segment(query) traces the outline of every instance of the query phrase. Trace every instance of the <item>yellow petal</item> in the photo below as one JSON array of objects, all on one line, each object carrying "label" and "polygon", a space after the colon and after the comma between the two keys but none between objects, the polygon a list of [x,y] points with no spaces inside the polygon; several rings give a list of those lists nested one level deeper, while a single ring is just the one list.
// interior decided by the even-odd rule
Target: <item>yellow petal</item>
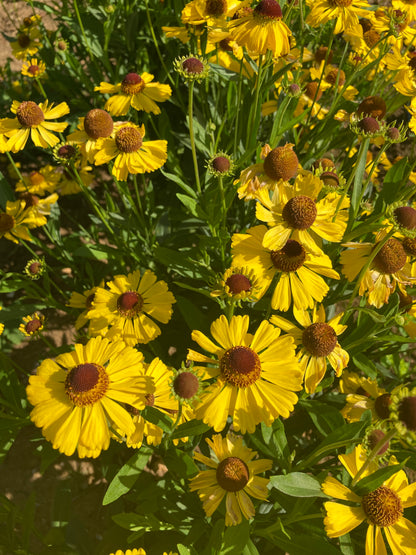
[{"label": "yellow petal", "polygon": [[351,507],[339,503],[331,502],[326,502],[324,505],[327,512],[324,522],[326,532],[329,537],[338,537],[348,533],[355,528],[365,520],[366,516],[362,507]]}]

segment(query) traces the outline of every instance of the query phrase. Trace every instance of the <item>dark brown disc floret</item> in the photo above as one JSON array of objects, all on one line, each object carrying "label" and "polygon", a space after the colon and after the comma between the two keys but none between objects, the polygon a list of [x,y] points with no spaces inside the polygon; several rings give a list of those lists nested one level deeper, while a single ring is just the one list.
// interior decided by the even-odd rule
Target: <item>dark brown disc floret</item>
[{"label": "dark brown disc floret", "polygon": [[295,229],[304,230],[310,228],[315,221],[317,214],[316,202],[312,198],[303,195],[299,195],[290,199],[283,208],[282,216],[289,226]]},{"label": "dark brown disc floret", "polygon": [[337,344],[337,335],[334,329],[329,324],[321,322],[316,322],[305,328],[302,334],[302,343],[306,350],[312,355],[316,357],[325,357],[332,353]]},{"label": "dark brown disc floret", "polygon": [[249,480],[249,471],[245,462],[239,458],[235,457],[227,457],[220,462],[216,470],[216,478],[220,487],[229,492],[236,492],[244,489]]},{"label": "dark brown disc floret", "polygon": [[107,111],[100,109],[96,108],[89,111],[86,115],[84,121],[84,129],[89,137],[95,140],[99,138],[105,138],[110,136],[113,130],[113,121],[111,116]]},{"label": "dark brown disc floret", "polygon": [[36,126],[42,123],[45,119],[44,114],[42,110],[35,102],[31,101],[23,101],[17,109],[16,114],[18,120],[20,124],[24,127],[31,127]]},{"label": "dark brown disc floret", "polygon": [[401,270],[407,262],[407,256],[402,243],[398,240],[392,237],[382,247],[374,258],[373,263],[376,270],[384,274],[393,274]]},{"label": "dark brown disc floret", "polygon": [[306,252],[303,246],[297,241],[289,239],[281,250],[271,251],[270,254],[272,263],[278,271],[285,272],[293,272],[299,269],[304,263],[306,259]]}]

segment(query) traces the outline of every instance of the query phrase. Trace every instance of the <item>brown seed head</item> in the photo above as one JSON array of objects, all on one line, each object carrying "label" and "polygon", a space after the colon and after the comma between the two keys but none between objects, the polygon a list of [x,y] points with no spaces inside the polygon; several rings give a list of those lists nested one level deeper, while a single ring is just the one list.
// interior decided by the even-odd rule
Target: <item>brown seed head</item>
[{"label": "brown seed head", "polygon": [[286,181],[297,175],[298,165],[298,159],[296,153],[294,152],[291,144],[287,144],[283,146],[275,148],[269,152],[264,161],[264,171],[269,178],[276,181],[282,179]]},{"label": "brown seed head", "polygon": [[217,171],[219,173],[226,173],[230,168],[230,161],[227,157],[223,156],[218,156],[212,160],[212,165],[213,169]]},{"label": "brown seed head", "polygon": [[32,334],[42,328],[42,323],[39,319],[35,318],[26,323],[25,328],[25,329],[28,334]]},{"label": "brown seed head", "polygon": [[121,91],[126,94],[130,94],[131,95],[140,93],[145,87],[145,83],[141,76],[136,73],[128,73],[125,77],[121,83]]},{"label": "brown seed head", "polygon": [[16,114],[18,120],[22,127],[32,127],[36,126],[40,124],[44,121],[44,114],[40,107],[36,103],[32,101],[23,101],[17,109]]},{"label": "brown seed head", "polygon": [[363,496],[361,503],[369,521],[375,526],[384,527],[392,526],[399,520],[403,513],[403,508],[401,500],[395,491],[385,486],[380,486],[379,488]]},{"label": "brown seed head", "polygon": [[14,218],[9,214],[5,213],[0,213],[0,234],[4,234],[14,228],[15,222]]},{"label": "brown seed head", "polygon": [[364,115],[368,115],[375,118],[380,120],[385,116],[386,112],[386,103],[381,97],[377,96],[369,96],[362,101],[359,105],[356,111],[359,116]]},{"label": "brown seed head", "polygon": [[244,275],[239,273],[235,273],[228,277],[225,283],[229,288],[231,294],[236,295],[244,291],[250,291],[252,286],[250,281],[248,277]]},{"label": "brown seed head", "polygon": [[389,418],[390,414],[390,409],[389,409],[391,402],[391,396],[388,392],[377,397],[374,404],[376,413],[379,418],[384,420]]},{"label": "brown seed head", "polygon": [[280,6],[277,1],[273,0],[261,0],[254,9],[255,14],[259,15],[264,18],[277,19],[282,19],[282,11]]},{"label": "brown seed head", "polygon": [[302,344],[309,353],[316,357],[325,357],[332,353],[337,344],[337,335],[334,329],[329,324],[321,322],[316,322],[305,328],[302,334]]},{"label": "brown seed head", "polygon": [[139,150],[143,143],[142,136],[140,132],[136,128],[130,127],[122,127],[116,134],[115,138],[115,142],[117,147],[121,152],[130,153],[135,152]]},{"label": "brown seed head", "polygon": [[261,372],[261,367],[260,360],[256,352],[245,346],[235,346],[225,351],[220,360],[220,368],[223,379],[228,383],[237,387],[246,387],[253,384],[260,376]]},{"label": "brown seed head", "polygon": [[412,431],[416,431],[416,396],[409,396],[403,398],[400,402],[398,409],[399,420],[404,423],[407,429]]},{"label": "brown seed head", "polygon": [[200,74],[204,69],[204,65],[202,61],[196,58],[192,57],[190,57],[183,61],[182,66],[183,70],[190,74]]},{"label": "brown seed head", "polygon": [[302,266],[306,259],[306,252],[302,245],[296,241],[289,239],[281,250],[277,251],[271,251],[270,254],[272,263],[278,271],[285,272],[294,272]]},{"label": "brown seed head", "polygon": [[306,96],[310,99],[315,101],[316,103],[321,98],[323,93],[322,90],[318,89],[318,82],[314,81],[313,82],[309,82],[306,84],[305,91]]},{"label": "brown seed head", "polygon": [[358,122],[358,126],[364,133],[371,134],[377,133],[380,129],[380,126],[377,120],[373,117],[364,117],[363,119]]},{"label": "brown seed head", "polygon": [[317,214],[316,202],[312,198],[303,195],[299,195],[290,199],[283,208],[282,216],[289,226],[293,228],[302,230],[307,229],[312,226],[315,221]]},{"label": "brown seed head", "polygon": [[236,492],[244,489],[249,480],[249,471],[245,462],[239,458],[235,457],[229,457],[222,460],[218,465],[216,472],[216,478],[220,487],[225,490],[231,492]]},{"label": "brown seed head", "polygon": [[377,271],[384,274],[393,274],[403,268],[407,260],[407,256],[402,243],[398,240],[392,237],[382,247],[373,260],[373,264]]},{"label": "brown seed head", "polygon": [[326,81],[332,85],[335,85],[338,77],[338,86],[343,86],[345,82],[346,77],[345,76],[345,71],[334,68],[329,72],[328,73],[325,79]]},{"label": "brown seed head", "polygon": [[[314,57],[316,62],[319,64],[326,58],[328,50],[328,47],[324,46],[320,46],[315,52]],[[330,63],[333,57],[333,55],[332,51],[330,51],[328,56],[327,63]]]},{"label": "brown seed head", "polygon": [[179,373],[175,378],[173,382],[173,388],[176,394],[179,397],[183,399],[191,399],[197,392],[199,388],[199,381],[196,375],[191,372],[184,371]]},{"label": "brown seed head", "polygon": [[99,138],[105,138],[110,136],[113,130],[113,121],[111,116],[107,111],[100,109],[96,108],[89,111],[86,115],[84,121],[84,129],[89,137],[95,140]]},{"label": "brown seed head", "polygon": [[339,179],[338,175],[334,172],[326,171],[328,172],[324,172],[318,177],[324,182],[325,186],[335,189],[339,187]]},{"label": "brown seed head", "polygon": [[207,0],[206,3],[206,14],[209,16],[218,17],[227,13],[227,4],[226,0]]},{"label": "brown seed head", "polygon": [[416,210],[409,206],[404,206],[394,209],[394,216],[397,222],[403,227],[409,230],[412,230],[416,228]]}]

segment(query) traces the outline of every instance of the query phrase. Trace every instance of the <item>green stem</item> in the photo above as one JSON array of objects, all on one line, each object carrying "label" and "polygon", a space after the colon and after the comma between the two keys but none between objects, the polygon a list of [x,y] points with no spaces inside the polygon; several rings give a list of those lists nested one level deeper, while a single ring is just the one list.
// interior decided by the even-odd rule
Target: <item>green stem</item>
[{"label": "green stem", "polygon": [[194,81],[191,81],[189,85],[188,108],[189,130],[193,161],[194,167],[196,184],[199,195],[202,192],[200,182],[198,165],[197,160],[195,143],[193,123],[193,97]]},{"label": "green stem", "polygon": [[236,109],[236,117],[234,125],[234,144],[233,153],[235,159],[237,155],[238,127],[239,129],[239,118],[241,101],[242,85],[242,74],[244,59],[244,55],[240,61],[240,68],[238,86],[237,92]]},{"label": "green stem", "polygon": [[263,65],[263,55],[260,53],[258,61],[258,69],[256,82],[255,89],[255,94],[254,103],[251,108],[249,117],[247,137],[246,150],[249,148],[251,142],[256,142],[256,133],[253,138],[256,117],[258,108],[259,94],[261,86],[261,81]]},{"label": "green stem", "polygon": [[150,30],[152,37],[156,50],[158,56],[162,66],[165,71],[168,78],[171,82],[173,86],[174,85],[174,81],[164,62],[163,56],[161,54],[156,36],[154,30],[151,19],[148,4],[148,0],[145,0],[147,18]]},{"label": "green stem", "polygon": [[375,458],[376,458],[380,450],[394,437],[396,433],[396,429],[392,429],[384,435],[384,436],[375,446],[371,452],[367,459],[363,465],[358,471],[352,481],[351,486],[354,487]]},{"label": "green stem", "polygon": [[41,83],[40,79],[37,77],[35,77],[37,84],[42,94],[46,101],[48,98],[42,84]]},{"label": "green stem", "polygon": [[178,412],[177,417],[173,425],[170,433],[172,434],[177,427],[179,423],[180,419],[182,415],[182,405],[181,401],[178,401]]}]

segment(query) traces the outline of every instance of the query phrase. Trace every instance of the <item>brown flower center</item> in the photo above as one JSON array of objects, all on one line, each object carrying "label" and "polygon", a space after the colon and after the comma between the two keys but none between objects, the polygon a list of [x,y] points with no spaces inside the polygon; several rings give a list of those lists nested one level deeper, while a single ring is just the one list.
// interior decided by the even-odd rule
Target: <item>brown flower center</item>
[{"label": "brown flower center", "polygon": [[337,344],[337,335],[334,329],[329,324],[321,322],[316,322],[305,328],[302,334],[302,344],[309,353],[316,357],[326,357],[333,351]]},{"label": "brown flower center", "polygon": [[296,175],[298,167],[298,159],[290,144],[286,144],[285,146],[275,148],[268,153],[264,161],[264,171],[269,178],[276,181],[281,179],[288,180]]},{"label": "brown flower center", "polygon": [[322,97],[323,91],[319,89],[319,85],[318,82],[314,81],[312,82],[308,82],[305,87],[305,94],[310,100],[314,100],[316,103]]},{"label": "brown flower center", "polygon": [[132,318],[138,314],[142,310],[144,302],[142,296],[135,291],[129,291],[120,295],[117,300],[117,309],[121,315],[127,318]]},{"label": "brown flower center", "polygon": [[229,288],[231,294],[236,295],[244,291],[249,292],[252,286],[249,278],[244,275],[239,273],[235,273],[228,277],[225,283]]},{"label": "brown flower center", "polygon": [[200,74],[204,69],[204,65],[202,61],[196,58],[192,57],[190,57],[183,61],[182,66],[183,70],[190,74]]},{"label": "brown flower center", "polygon": [[307,196],[302,195],[292,198],[287,202],[283,209],[282,214],[283,219],[287,222],[290,227],[303,230],[309,228],[315,221],[317,214],[317,209],[314,200]]},{"label": "brown flower center", "polygon": [[[320,46],[316,51],[314,55],[315,59],[315,60],[318,64],[324,60],[326,60],[325,59],[327,55],[328,47],[324,46]],[[330,63],[332,59],[333,55],[332,51],[331,50],[328,56],[327,63]]]},{"label": "brown flower center", "polygon": [[368,115],[378,119],[382,119],[386,113],[386,109],[387,109],[385,101],[381,97],[377,96],[369,96],[363,100],[360,104],[357,109],[357,113],[359,116],[364,115]]},{"label": "brown flower center", "polygon": [[44,121],[44,114],[40,107],[36,103],[32,101],[23,101],[17,109],[16,114],[18,120],[20,124],[24,127],[31,127],[36,126],[40,124]]},{"label": "brown flower center", "polygon": [[225,14],[227,11],[227,4],[226,0],[207,0],[206,3],[206,14],[209,16],[218,17]]},{"label": "brown flower center", "polygon": [[23,48],[27,48],[29,45],[31,41],[30,37],[26,34],[22,33],[23,34],[19,34],[17,41],[20,47]]},{"label": "brown flower center", "polygon": [[402,241],[402,244],[404,249],[407,254],[412,256],[416,256],[416,238],[404,237]]},{"label": "brown flower center", "polygon": [[30,74],[36,76],[40,71],[40,67],[37,65],[30,65],[27,70]]},{"label": "brown flower center", "polygon": [[33,275],[37,275],[39,272],[42,266],[43,265],[39,262],[33,262],[33,263],[29,265],[28,269],[29,273]]},{"label": "brown flower center", "polygon": [[412,71],[416,73],[416,52],[409,52],[408,55],[409,56],[408,65]]},{"label": "brown flower center", "polygon": [[337,84],[336,83],[338,77],[338,86],[343,86],[345,82],[345,71],[341,70],[335,68],[328,72],[328,73],[325,79],[329,84],[333,85]]},{"label": "brown flower center", "polygon": [[339,7],[341,8],[350,6],[352,4],[353,0],[329,0],[330,5],[333,7]]},{"label": "brown flower center", "polygon": [[304,264],[306,257],[306,252],[302,245],[296,241],[289,239],[284,247],[278,251],[271,251],[270,255],[273,264],[280,272],[293,272],[300,268]]},{"label": "brown flower center", "polygon": [[227,172],[230,168],[230,161],[227,157],[223,156],[218,156],[212,160],[212,165],[213,169],[217,171],[219,173],[223,173]]},{"label": "brown flower center", "polygon": [[370,48],[374,47],[380,40],[381,37],[379,33],[373,29],[371,29],[363,33],[363,38],[367,46]]},{"label": "brown flower center", "polygon": [[328,172],[323,172],[319,177],[324,184],[328,187],[335,189],[339,187],[339,179],[338,175],[334,172],[326,171]]},{"label": "brown flower center", "polygon": [[374,404],[376,414],[379,418],[384,420],[389,418],[390,414],[391,395],[388,392],[377,397]]},{"label": "brown flower center", "polygon": [[412,230],[416,228],[416,210],[409,206],[403,206],[395,209],[394,214],[396,221],[402,226],[407,229]]},{"label": "brown flower center", "polygon": [[377,120],[373,117],[368,116],[370,117],[365,117],[361,120],[358,122],[358,126],[364,133],[373,134],[379,131],[380,130],[380,126]]},{"label": "brown flower center", "polygon": [[403,514],[402,502],[396,492],[385,486],[380,486],[379,488],[363,496],[361,503],[362,507],[370,522],[374,525],[382,527],[387,526],[391,526],[395,524]]},{"label": "brown flower center", "polygon": [[229,492],[236,492],[244,489],[249,480],[249,471],[245,462],[239,458],[235,457],[227,457],[219,463],[216,472],[216,478],[220,487]]},{"label": "brown flower center", "polygon": [[253,384],[260,377],[261,371],[261,364],[257,353],[250,348],[245,346],[234,346],[226,351],[221,358],[220,363],[220,370],[225,381],[234,386],[244,388]]},{"label": "brown flower center", "polygon": [[95,140],[99,138],[105,138],[110,136],[113,130],[113,121],[111,116],[107,111],[100,109],[96,108],[89,111],[86,115],[84,121],[84,129],[89,137]]},{"label": "brown flower center", "polygon": [[15,222],[14,218],[10,214],[4,213],[0,213],[0,234],[4,234],[14,228]]},{"label": "brown flower center", "polygon": [[173,382],[173,388],[176,394],[181,398],[185,399],[189,399],[193,397],[197,392],[199,388],[199,381],[196,375],[191,372],[184,371],[179,373],[175,378]]},{"label": "brown flower center", "polygon": [[231,38],[223,38],[218,44],[218,46],[222,51],[231,52],[233,51],[233,49],[230,43],[231,42]]},{"label": "brown flower center", "polygon": [[26,332],[29,334],[33,334],[41,328],[42,328],[42,322],[38,319],[36,318],[26,323],[25,328]]},{"label": "brown flower center", "polygon": [[80,406],[92,405],[100,400],[105,394],[108,388],[110,381],[107,373],[103,367],[94,363],[83,363],[69,370],[65,382],[65,389],[68,396],[75,405]]},{"label": "brown flower center", "polygon": [[416,396],[408,396],[410,397],[405,397],[401,400],[399,405],[398,410],[399,419],[405,424],[407,429],[414,431],[416,430]]},{"label": "brown flower center", "polygon": [[119,151],[127,153],[135,152],[139,150],[143,143],[142,135],[138,130],[132,127],[123,127],[116,133],[115,140],[116,145]]},{"label": "brown flower center", "polygon": [[60,146],[57,151],[57,155],[61,158],[68,160],[72,158],[77,154],[77,150],[74,146],[67,144]]},{"label": "brown flower center", "polygon": [[87,309],[91,309],[93,305],[93,302],[95,297],[95,293],[91,293],[93,294],[88,295],[85,302],[85,306]]},{"label": "brown flower center", "polygon": [[373,264],[377,271],[384,274],[393,274],[403,268],[407,260],[407,255],[401,242],[392,237],[382,247],[373,260]]},{"label": "brown flower center", "polygon": [[19,195],[19,199],[25,202],[25,207],[28,208],[35,206],[39,204],[39,197],[35,195],[28,192],[24,192]]},{"label": "brown flower center", "polygon": [[280,6],[277,1],[273,0],[261,0],[254,9],[254,13],[264,18],[277,19],[282,19],[282,11]]},{"label": "brown flower center", "polygon": [[121,84],[121,91],[126,94],[132,95],[140,93],[144,89],[146,85],[144,81],[141,76],[136,73],[130,73],[126,75]]},{"label": "brown flower center", "polygon": [[155,400],[155,395],[153,394],[146,394],[145,397],[145,405],[148,406],[154,406]]}]

